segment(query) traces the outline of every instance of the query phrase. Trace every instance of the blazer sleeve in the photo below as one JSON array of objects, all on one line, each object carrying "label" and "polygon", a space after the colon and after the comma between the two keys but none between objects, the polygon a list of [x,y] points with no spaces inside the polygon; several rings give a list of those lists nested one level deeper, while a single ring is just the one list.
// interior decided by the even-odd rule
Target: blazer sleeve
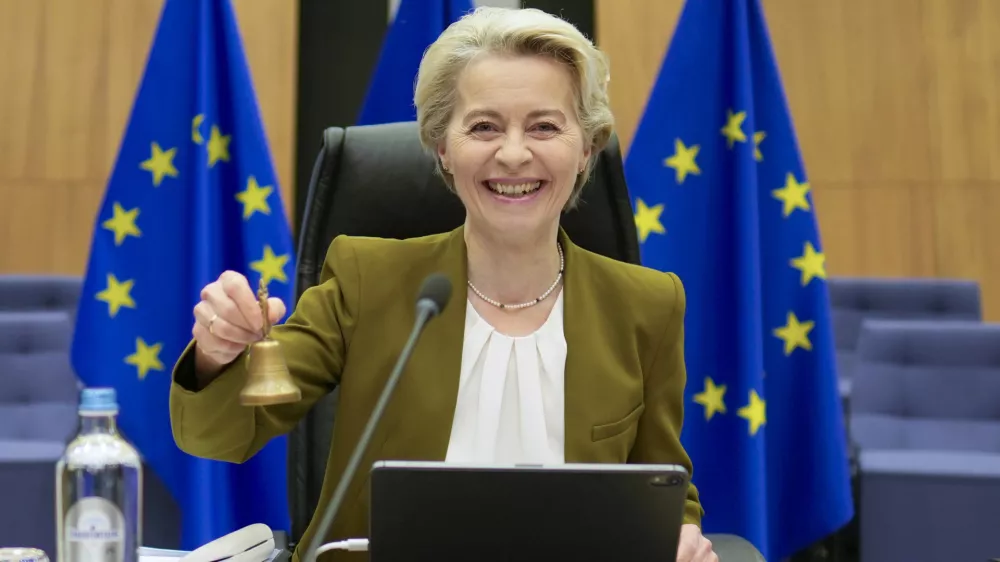
[{"label": "blazer sleeve", "polygon": [[194,341],[190,342],[174,367],[169,399],[172,434],[179,448],[194,456],[237,463],[250,459],[274,437],[289,432],[320,397],[334,389],[339,382],[353,328],[356,324],[360,288],[358,263],[354,249],[347,238],[337,237],[329,247],[319,284],[304,291],[287,321],[272,328],[272,338],[280,342],[291,376],[302,392],[302,399],[296,403],[248,407],[240,404],[239,395],[246,379],[246,351],[234,361],[215,379],[200,390],[196,387],[194,368]]},{"label": "blazer sleeve", "polygon": [[[668,273],[672,284],[672,306],[661,339],[645,376],[645,410],[638,423],[636,439],[629,458],[631,463],[646,463],[679,464],[693,475],[692,461],[682,446],[680,436],[683,424],[686,375],[684,356],[684,322],[686,299],[682,283],[674,273]],[[704,512],[697,489],[691,482],[688,489],[683,522],[700,525]]]}]

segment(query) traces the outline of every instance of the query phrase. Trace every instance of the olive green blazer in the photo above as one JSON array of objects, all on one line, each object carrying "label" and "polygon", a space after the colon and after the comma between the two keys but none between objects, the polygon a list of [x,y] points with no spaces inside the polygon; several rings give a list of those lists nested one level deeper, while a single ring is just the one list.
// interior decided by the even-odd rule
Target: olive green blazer
[{"label": "olive green blazer", "polygon": [[[287,321],[274,327],[271,335],[282,344],[290,371],[304,395],[299,403],[264,407],[241,407],[238,397],[245,378],[242,356],[202,390],[195,389],[191,343],[174,368],[169,402],[173,435],[180,449],[195,456],[239,463],[249,459],[274,437],[289,432],[317,400],[339,384],[341,390],[331,452],[319,505],[327,505],[361,431],[412,328],[415,317],[414,303],[423,279],[433,272],[444,272],[452,281],[455,292],[442,314],[426,326],[361,465],[368,468],[378,460],[445,460],[458,390],[467,300],[465,293],[467,275],[463,227],[447,233],[402,241],[398,240],[339,236],[330,245],[319,285],[305,291]],[[568,351],[565,373],[565,461],[576,463],[674,463],[692,470],[691,463],[680,442],[686,374],[683,353],[684,290],[677,276],[612,260],[575,246],[560,230],[565,259],[564,322]],[[362,470],[350,486],[344,505],[326,540],[367,536],[367,470]],[[703,513],[695,486],[690,486],[684,521],[700,525]],[[299,544],[311,542],[318,516]]]}]

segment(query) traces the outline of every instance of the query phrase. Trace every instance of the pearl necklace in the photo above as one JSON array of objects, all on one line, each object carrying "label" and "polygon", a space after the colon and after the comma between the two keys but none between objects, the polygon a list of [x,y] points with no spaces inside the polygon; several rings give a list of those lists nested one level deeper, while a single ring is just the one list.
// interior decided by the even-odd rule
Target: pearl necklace
[{"label": "pearl necklace", "polygon": [[545,292],[534,300],[518,304],[503,304],[486,296],[473,285],[471,281],[468,281],[468,285],[477,296],[486,302],[501,309],[521,309],[536,305],[549,296],[555,290],[562,278],[564,273],[564,256],[561,244],[557,243],[557,248],[560,259],[560,264],[559,271],[555,280]]}]

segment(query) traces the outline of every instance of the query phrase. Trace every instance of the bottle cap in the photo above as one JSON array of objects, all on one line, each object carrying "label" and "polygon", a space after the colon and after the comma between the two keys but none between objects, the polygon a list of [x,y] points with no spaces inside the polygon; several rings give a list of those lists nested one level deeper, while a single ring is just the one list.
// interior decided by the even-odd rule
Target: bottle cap
[{"label": "bottle cap", "polygon": [[84,388],[81,394],[81,400],[79,410],[87,412],[113,412],[118,410],[118,405],[116,397],[116,392],[114,388]]}]

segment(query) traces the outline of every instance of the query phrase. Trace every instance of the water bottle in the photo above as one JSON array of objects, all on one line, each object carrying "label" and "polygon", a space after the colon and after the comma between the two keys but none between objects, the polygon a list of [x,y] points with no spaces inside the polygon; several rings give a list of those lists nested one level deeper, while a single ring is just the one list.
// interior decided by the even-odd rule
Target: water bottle
[{"label": "water bottle", "polygon": [[138,562],[142,536],[142,468],[140,456],[134,447],[119,435],[116,424],[118,405],[115,390],[111,388],[87,388],[82,391],[78,412],[80,417],[79,433],[69,443],[56,467],[57,562]]}]

